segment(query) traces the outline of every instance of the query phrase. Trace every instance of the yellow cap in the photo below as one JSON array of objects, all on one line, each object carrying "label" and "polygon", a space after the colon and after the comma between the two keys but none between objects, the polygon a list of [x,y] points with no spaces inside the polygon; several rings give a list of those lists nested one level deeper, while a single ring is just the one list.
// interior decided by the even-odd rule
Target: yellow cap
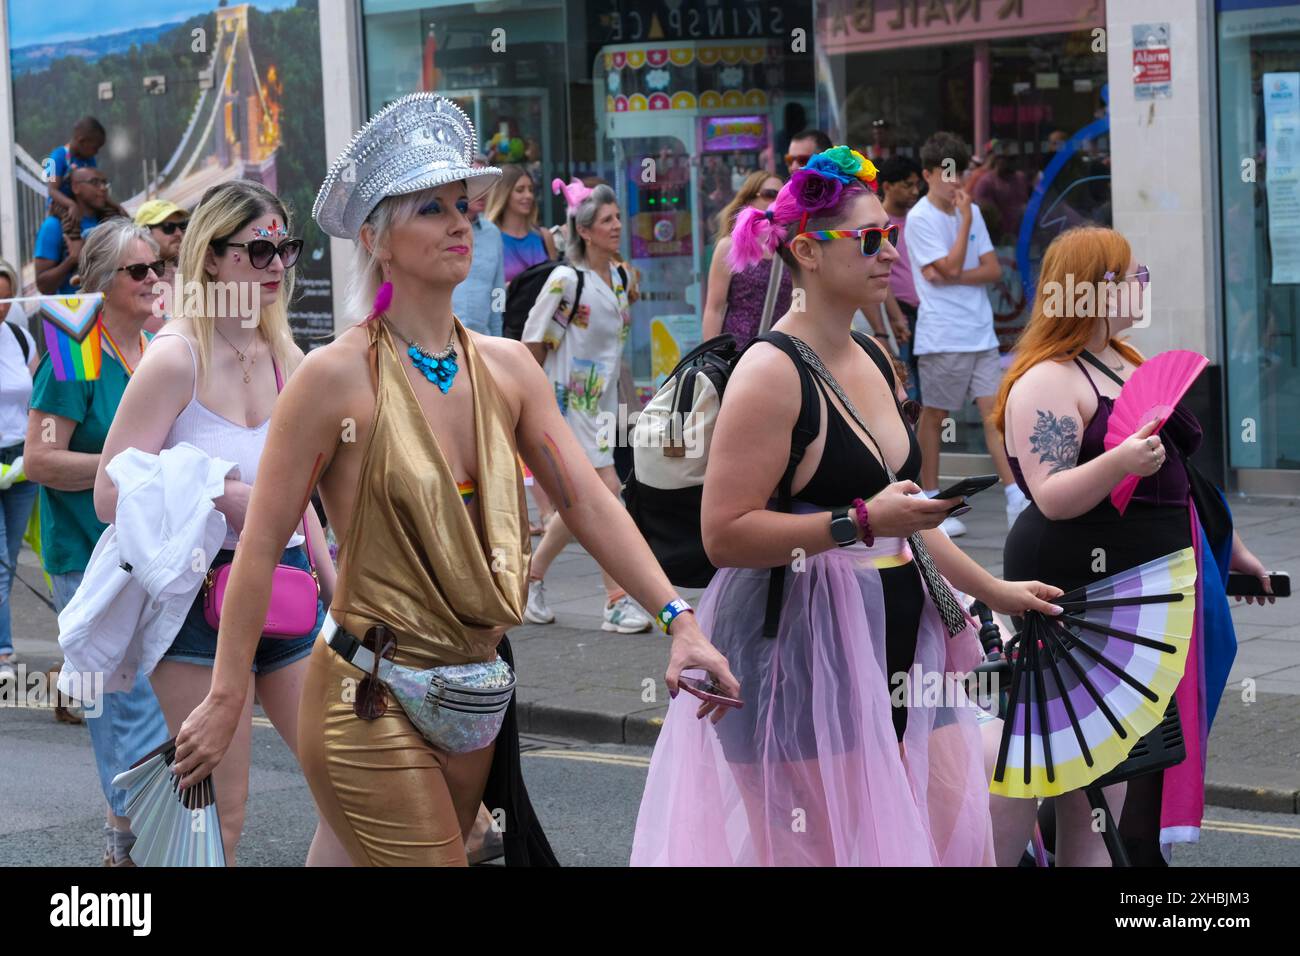
[{"label": "yellow cap", "polygon": [[142,205],[135,215],[134,220],[137,225],[146,226],[154,226],[163,222],[171,216],[177,213],[185,214],[185,209],[170,201],[158,199],[148,201]]}]

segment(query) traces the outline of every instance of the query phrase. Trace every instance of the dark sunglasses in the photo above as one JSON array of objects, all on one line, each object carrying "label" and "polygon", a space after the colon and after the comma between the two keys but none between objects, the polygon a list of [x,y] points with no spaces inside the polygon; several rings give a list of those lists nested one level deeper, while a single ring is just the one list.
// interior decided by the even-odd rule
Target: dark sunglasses
[{"label": "dark sunglasses", "polygon": [[762,199],[769,201],[775,201],[779,194],[779,189],[761,189],[757,195]]},{"label": "dark sunglasses", "polygon": [[188,228],[189,220],[178,222],[163,222],[156,227],[159,228],[168,236],[174,235],[178,231],[184,232]]},{"label": "dark sunglasses", "polygon": [[126,272],[131,279],[138,282],[145,280],[151,270],[156,277],[161,277],[165,270],[165,263],[162,259],[150,263],[138,263],[116,269],[120,272]]},{"label": "dark sunglasses", "polygon": [[1124,278],[1136,279],[1141,286],[1146,286],[1150,280],[1150,271],[1148,267],[1144,265],[1139,265],[1137,272]]},{"label": "dark sunglasses", "polygon": [[246,249],[251,265],[257,269],[266,269],[277,254],[285,268],[291,268],[296,264],[305,243],[302,239],[295,238],[282,241],[278,246],[270,240],[257,239],[246,242],[225,242],[226,246]]},{"label": "dark sunglasses", "polygon": [[825,240],[841,238],[861,238],[861,253],[868,257],[876,255],[881,249],[885,237],[896,248],[901,230],[896,224],[888,227],[869,227],[851,230],[827,230],[799,233],[795,238],[803,237],[818,240]]},{"label": "dark sunglasses", "polygon": [[806,165],[811,159],[813,154],[805,154],[801,155],[791,154],[786,154],[784,158],[787,166],[791,166],[797,163],[801,166]]}]

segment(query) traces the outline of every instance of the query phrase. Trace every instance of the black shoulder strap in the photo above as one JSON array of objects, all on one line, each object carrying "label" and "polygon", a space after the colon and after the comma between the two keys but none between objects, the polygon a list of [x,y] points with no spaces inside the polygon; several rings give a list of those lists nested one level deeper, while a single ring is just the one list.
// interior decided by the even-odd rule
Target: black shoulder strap
[{"label": "black shoulder strap", "polygon": [[625,292],[628,290],[628,274],[626,268],[621,263],[616,266],[621,282]]},{"label": "black shoulder strap", "polygon": [[885,380],[890,384],[892,390],[897,391],[897,380],[892,361],[872,338],[856,330],[851,330],[852,337],[871,358],[877,366]]},{"label": "black shoulder strap", "polygon": [[[19,346],[22,353],[24,364],[30,360],[30,346],[28,342],[27,337],[20,328],[10,328],[11,333],[17,340]],[[10,325],[6,321],[4,325]]]},{"label": "black shoulder strap", "polygon": [[570,314],[570,318],[577,315],[585,280],[585,273],[583,269],[575,268],[576,276],[575,299]]},{"label": "black shoulder strap", "polygon": [[1113,381],[1122,387],[1126,383],[1113,370],[1089,351],[1083,350],[1080,354],[1080,358],[1087,362],[1099,370]]},{"label": "black shoulder strap", "polygon": [[[792,433],[790,457],[778,487],[778,509],[783,512],[790,512],[792,505],[792,485],[795,472],[808,446],[816,437],[820,429],[820,407],[811,376],[792,341],[783,333],[771,330],[752,341],[765,341],[781,349],[790,358],[799,374],[801,386],[801,404],[799,416]],[[779,565],[771,570],[763,629],[764,638],[776,638],[784,589],[786,565]]]}]

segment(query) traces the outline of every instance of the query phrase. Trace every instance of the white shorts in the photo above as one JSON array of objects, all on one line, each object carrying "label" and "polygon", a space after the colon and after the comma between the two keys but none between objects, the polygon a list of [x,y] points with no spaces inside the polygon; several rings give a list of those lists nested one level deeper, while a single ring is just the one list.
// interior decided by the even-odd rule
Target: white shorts
[{"label": "white shorts", "polygon": [[925,407],[947,411],[955,411],[963,408],[968,401],[996,395],[1002,379],[999,350],[992,348],[984,351],[968,352],[942,352],[917,355],[919,381],[922,400]]}]

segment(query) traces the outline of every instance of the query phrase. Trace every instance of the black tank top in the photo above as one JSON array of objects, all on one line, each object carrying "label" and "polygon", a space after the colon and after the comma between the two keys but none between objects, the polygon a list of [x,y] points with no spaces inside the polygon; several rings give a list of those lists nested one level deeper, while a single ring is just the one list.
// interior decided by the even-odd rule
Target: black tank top
[{"label": "black tank top", "polygon": [[[825,398],[828,412],[826,437],[821,458],[814,473],[805,486],[795,497],[799,500],[825,508],[847,507],[855,498],[871,498],[890,483],[884,468],[868,444],[861,440],[830,397],[829,390],[817,374],[809,371]],[[875,363],[895,397],[896,408],[907,432],[909,444],[908,457],[896,473],[899,480],[919,481],[921,453],[914,431],[904,417],[896,396],[897,384],[889,360],[875,344],[863,347]]]}]

